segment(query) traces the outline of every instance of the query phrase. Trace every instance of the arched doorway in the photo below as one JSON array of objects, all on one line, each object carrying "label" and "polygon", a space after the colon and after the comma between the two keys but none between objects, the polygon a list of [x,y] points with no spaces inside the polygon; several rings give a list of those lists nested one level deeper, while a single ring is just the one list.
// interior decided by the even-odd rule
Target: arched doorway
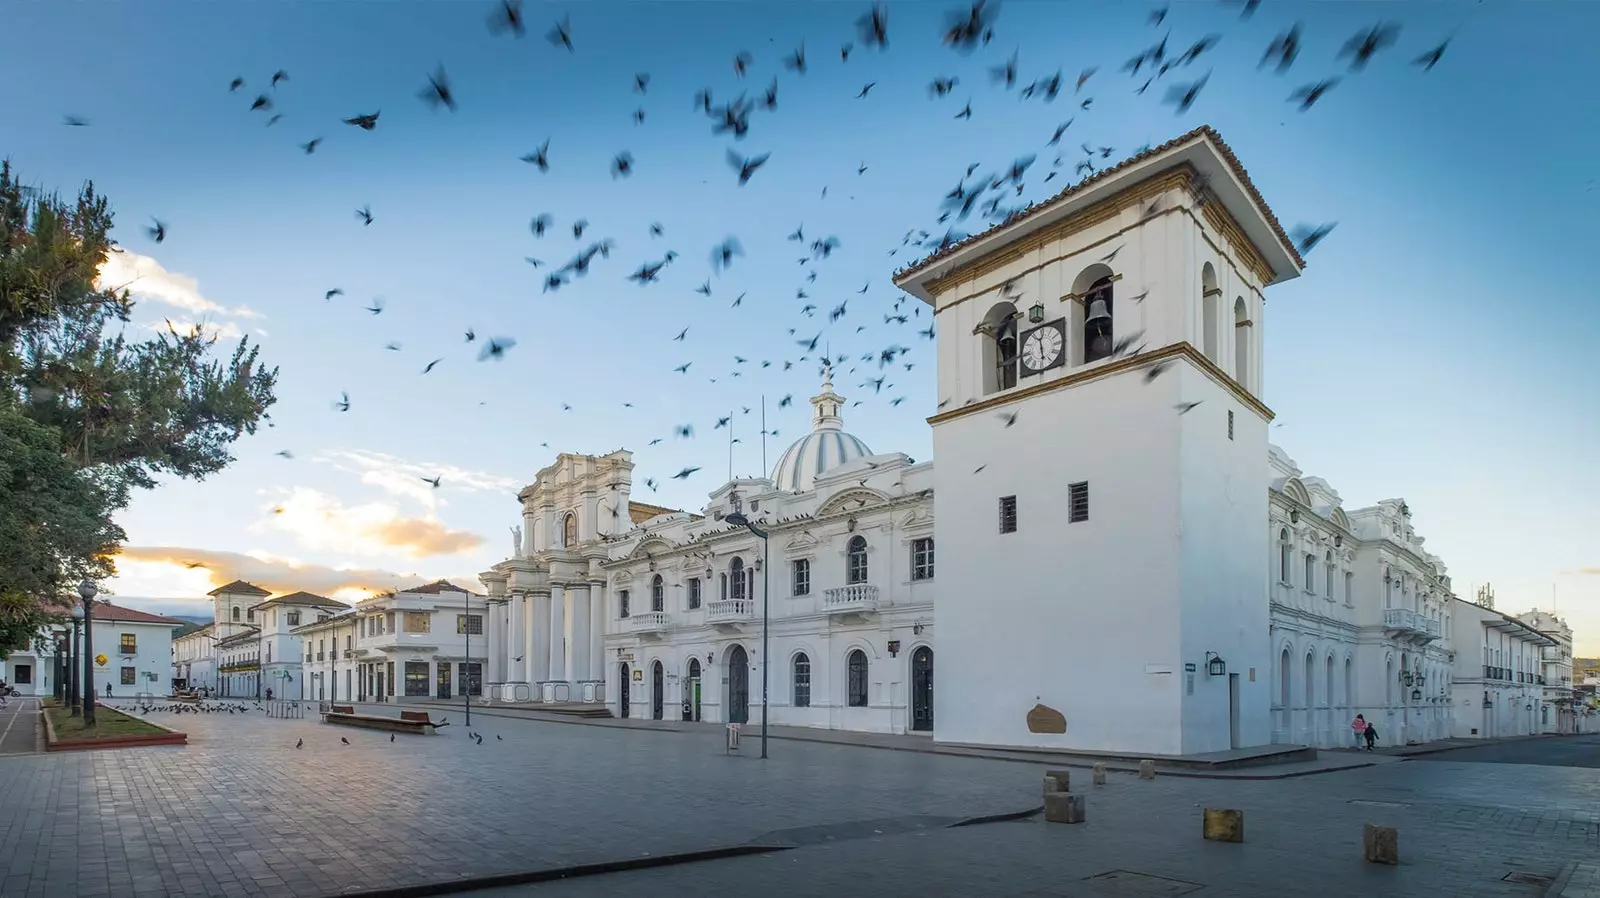
[{"label": "arched doorway", "polygon": [[691,658],[687,670],[687,680],[685,686],[684,711],[684,721],[701,721],[701,666],[698,658]]},{"label": "arched doorway", "polygon": [[630,714],[630,672],[627,662],[619,663],[619,689],[618,693],[619,713],[620,718],[628,718]]},{"label": "arched doorway", "polygon": [[662,663],[658,660],[652,664],[652,720],[664,720],[664,673]]},{"label": "arched doorway", "polygon": [[733,723],[748,723],[749,685],[749,665],[746,652],[741,646],[736,646],[729,652],[727,664],[728,681],[727,700],[728,713],[727,721]]},{"label": "arched doorway", "polygon": [[911,698],[912,706],[911,730],[916,731],[933,731],[933,695],[934,681],[933,654],[931,648],[925,646],[917,649],[913,655],[911,676],[912,692]]}]

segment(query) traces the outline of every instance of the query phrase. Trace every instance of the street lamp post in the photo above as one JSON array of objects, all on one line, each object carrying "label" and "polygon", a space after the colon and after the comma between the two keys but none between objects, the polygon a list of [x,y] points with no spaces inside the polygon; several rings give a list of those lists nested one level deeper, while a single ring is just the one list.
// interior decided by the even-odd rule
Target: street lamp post
[{"label": "street lamp post", "polygon": [[471,684],[472,680],[471,669],[472,663],[470,654],[471,616],[470,592],[464,598],[465,612],[462,623],[462,628],[465,639],[464,660],[462,666],[461,689],[463,694],[465,707],[465,725],[470,728],[471,724]]},{"label": "street lamp post", "polygon": [[71,717],[78,717],[80,712],[79,697],[79,680],[81,668],[79,661],[81,654],[81,642],[83,610],[81,605],[74,604],[71,611],[72,627],[69,644],[67,696],[66,703]]},{"label": "street lamp post", "polygon": [[83,636],[82,661],[83,665],[82,714],[84,727],[93,727],[95,723],[95,693],[93,675],[92,611],[93,600],[98,591],[92,580],[84,579],[78,586],[78,592],[82,600]]},{"label": "street lamp post", "polygon": [[725,518],[731,524],[744,527],[763,541],[762,571],[763,579],[761,671],[762,679],[760,757],[765,760],[768,756],[767,750],[768,736],[768,692],[770,659],[769,654],[769,589],[770,565],[767,560],[769,552],[769,532],[754,524],[741,512],[736,511]]}]

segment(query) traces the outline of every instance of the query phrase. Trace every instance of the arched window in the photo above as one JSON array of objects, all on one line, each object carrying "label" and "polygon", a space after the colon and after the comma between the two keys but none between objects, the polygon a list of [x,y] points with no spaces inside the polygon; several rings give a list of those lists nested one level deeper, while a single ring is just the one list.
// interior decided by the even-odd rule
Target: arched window
[{"label": "arched window", "polygon": [[1291,548],[1289,532],[1286,528],[1282,528],[1279,533],[1280,581],[1287,584],[1292,583],[1290,569]]},{"label": "arched window", "polygon": [[1335,572],[1334,558],[1330,550],[1325,555],[1324,563],[1325,567],[1325,596],[1331,600],[1334,596]]},{"label": "arched window", "polygon": [[800,653],[794,656],[792,672],[792,703],[794,707],[809,707],[811,686],[811,667],[808,656],[804,653]]},{"label": "arched window", "polygon": [[233,621],[236,622],[240,620],[240,607],[234,606],[231,610],[231,616]]},{"label": "arched window", "polygon": [[867,542],[863,536],[857,535],[851,538],[847,545],[847,584],[865,584],[868,578]]},{"label": "arched window", "polygon": [[565,516],[563,522],[563,548],[569,548],[575,546],[578,541],[578,537],[577,518],[575,513],[569,512]]},{"label": "arched window", "polygon": [[1279,660],[1279,697],[1280,707],[1286,708],[1290,707],[1290,652],[1287,647],[1282,650]]},{"label": "arched window", "polygon": [[982,340],[983,380],[983,391],[985,395],[1016,387],[1018,375],[1018,357],[1017,322],[1019,314],[1015,306],[1008,302],[1000,302],[991,308],[976,330]]},{"label": "arched window", "polygon": [[868,660],[864,652],[858,649],[851,652],[847,659],[848,681],[847,704],[851,707],[866,707],[868,703]]},{"label": "arched window", "polygon": [[727,573],[723,573],[719,575],[719,596],[721,600],[727,600],[729,597],[729,582]]},{"label": "arched window", "polygon": [[727,578],[729,586],[727,598],[734,599],[744,599],[748,596],[747,587],[748,581],[745,575],[745,565],[741,558],[736,557],[731,560]]},{"label": "arched window", "polygon": [[1309,650],[1304,660],[1305,683],[1304,681],[1305,705],[1307,709],[1314,707],[1314,658]]},{"label": "arched window", "polygon": [[1214,363],[1218,361],[1218,328],[1220,323],[1218,304],[1222,290],[1218,287],[1215,269],[1208,261],[1202,268],[1202,350],[1204,355]]},{"label": "arched window", "polygon": [[1235,340],[1234,379],[1243,387],[1249,389],[1250,368],[1249,363],[1252,341],[1251,324],[1244,299],[1238,296],[1234,305]]},{"label": "arched window", "polygon": [[1307,592],[1314,592],[1314,588],[1315,582],[1314,578],[1316,561],[1314,555],[1307,553],[1304,558],[1304,587]]},{"label": "arched window", "polygon": [[651,588],[651,610],[655,612],[660,612],[664,611],[664,582],[662,576],[658,574],[653,577]]},{"label": "arched window", "polygon": [[1084,318],[1083,345],[1083,355],[1085,364],[1110,357],[1113,346],[1113,294],[1111,277],[1102,277],[1094,282],[1083,297]]}]

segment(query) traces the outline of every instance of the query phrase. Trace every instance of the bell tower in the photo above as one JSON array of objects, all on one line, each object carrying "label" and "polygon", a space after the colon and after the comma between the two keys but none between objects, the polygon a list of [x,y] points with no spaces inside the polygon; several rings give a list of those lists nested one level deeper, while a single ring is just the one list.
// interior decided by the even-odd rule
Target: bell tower
[{"label": "bell tower", "polygon": [[1273,413],[1262,402],[1261,332],[1265,288],[1299,275],[1303,262],[1233,153],[1213,129],[1202,127],[1082,181],[1006,223],[943,249],[895,274],[896,285],[933,306],[937,325],[938,412],[933,416],[936,542],[961,555],[940,565],[936,602],[939,659],[934,738],[942,742],[1186,755],[1266,743],[1270,740],[1267,566],[1267,428]]}]

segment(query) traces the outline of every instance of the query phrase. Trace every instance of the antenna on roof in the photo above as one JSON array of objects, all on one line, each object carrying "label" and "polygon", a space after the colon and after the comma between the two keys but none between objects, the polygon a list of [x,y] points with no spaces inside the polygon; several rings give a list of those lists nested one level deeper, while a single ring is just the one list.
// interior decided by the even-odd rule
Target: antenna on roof
[{"label": "antenna on roof", "polygon": [[728,448],[729,452],[728,469],[728,475],[727,479],[730,483],[734,478],[733,473],[734,430],[734,411],[730,409],[729,422],[729,441]]},{"label": "antenna on roof", "polygon": [[763,393],[761,396],[761,431],[762,463],[761,474],[765,477],[768,473],[766,447],[768,432],[765,417],[765,397]]}]

